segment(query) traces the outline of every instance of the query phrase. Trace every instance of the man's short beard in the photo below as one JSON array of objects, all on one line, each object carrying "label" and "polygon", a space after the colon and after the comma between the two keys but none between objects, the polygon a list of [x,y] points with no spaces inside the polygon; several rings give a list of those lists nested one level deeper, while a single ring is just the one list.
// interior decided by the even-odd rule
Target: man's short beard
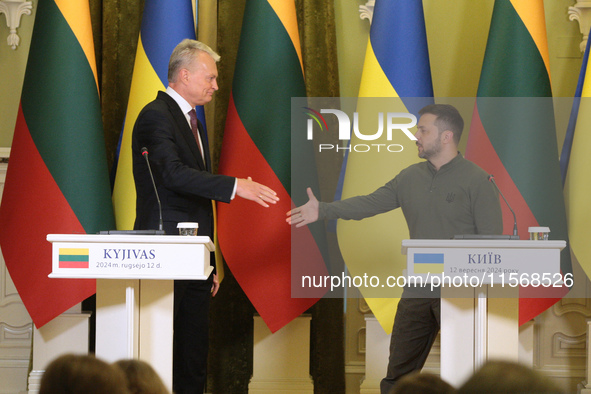
[{"label": "man's short beard", "polygon": [[440,153],[442,149],[441,141],[438,139],[435,145],[431,149],[427,150],[423,149],[423,151],[418,154],[419,158],[425,159],[428,160],[433,157]]}]

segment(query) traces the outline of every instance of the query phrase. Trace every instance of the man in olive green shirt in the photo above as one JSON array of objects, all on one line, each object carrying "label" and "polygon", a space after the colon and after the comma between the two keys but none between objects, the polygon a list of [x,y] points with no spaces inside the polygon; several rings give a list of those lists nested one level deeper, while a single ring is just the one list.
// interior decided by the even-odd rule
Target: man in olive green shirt
[{"label": "man in olive green shirt", "polygon": [[[449,239],[461,234],[502,234],[502,215],[497,192],[488,180],[488,174],[475,164],[463,158],[457,150],[464,124],[462,117],[453,106],[437,104],[425,107],[419,111],[420,116],[416,134],[419,157],[427,160],[410,166],[403,170],[393,179],[369,195],[355,197],[330,203],[319,202],[308,188],[309,202],[288,212],[287,222],[300,227],[321,219],[346,219],[359,220],[398,208],[402,209],[412,239]],[[411,372],[421,370],[440,328],[440,297],[420,298],[425,296],[411,288],[405,288],[397,310],[391,340],[387,375],[381,382],[381,394],[387,394],[399,378]]]}]

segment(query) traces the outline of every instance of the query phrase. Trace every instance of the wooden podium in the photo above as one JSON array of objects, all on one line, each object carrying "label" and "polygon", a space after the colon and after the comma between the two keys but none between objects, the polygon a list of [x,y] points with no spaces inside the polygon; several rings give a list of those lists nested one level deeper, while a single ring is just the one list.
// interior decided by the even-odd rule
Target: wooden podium
[{"label": "wooden podium", "polygon": [[172,364],[174,280],[206,280],[214,268],[210,266],[210,253],[215,248],[209,237],[199,236],[135,235],[83,235],[49,234],[46,239],[52,243],[52,272],[49,277],[60,278],[97,278],[96,323],[96,356],[110,362],[126,358],[138,358],[151,364],[172,393]]},{"label": "wooden podium", "polygon": [[566,245],[566,241],[492,240],[481,239],[477,240],[403,240],[402,252],[407,255],[407,279],[420,278],[427,283],[445,283],[441,290],[441,377],[457,388],[489,359],[504,359],[518,361],[519,338],[518,312],[519,285],[530,285],[552,289],[561,288],[568,279],[562,276],[560,270],[560,252]]}]

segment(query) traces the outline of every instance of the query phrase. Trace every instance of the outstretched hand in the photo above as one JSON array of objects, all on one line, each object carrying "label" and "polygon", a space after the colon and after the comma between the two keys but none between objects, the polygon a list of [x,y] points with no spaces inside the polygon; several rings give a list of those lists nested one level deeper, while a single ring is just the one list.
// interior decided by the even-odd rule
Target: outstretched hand
[{"label": "outstretched hand", "polygon": [[305,226],[318,220],[319,203],[312,191],[310,187],[306,189],[309,199],[309,201],[305,204],[299,207],[293,209],[287,212],[287,217],[286,222],[291,225],[296,225],[297,228]]},{"label": "outstretched hand", "polygon": [[276,204],[279,199],[276,192],[266,186],[253,181],[251,177],[246,178],[248,179],[238,178],[237,182],[236,194],[240,197],[253,201],[264,207],[269,207],[269,204]]}]

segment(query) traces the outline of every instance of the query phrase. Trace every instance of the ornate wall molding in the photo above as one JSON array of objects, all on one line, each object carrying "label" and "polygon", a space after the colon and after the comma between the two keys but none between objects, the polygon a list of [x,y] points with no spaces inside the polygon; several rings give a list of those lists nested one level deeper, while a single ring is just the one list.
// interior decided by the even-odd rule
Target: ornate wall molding
[{"label": "ornate wall molding", "polygon": [[7,25],[10,31],[7,41],[8,44],[14,51],[20,43],[20,38],[17,33],[17,30],[20,25],[21,15],[30,15],[32,8],[32,2],[24,0],[0,0],[0,14],[4,13],[6,18]]},{"label": "ornate wall molding", "polygon": [[570,21],[574,21],[575,20],[579,22],[580,31],[583,36],[582,42],[580,44],[580,48],[581,52],[584,52],[588,38],[589,33],[591,26],[591,1],[579,1],[573,6],[569,7],[568,12]]},{"label": "ornate wall molding", "polygon": [[5,322],[0,322],[0,348],[14,348],[17,346],[22,347],[26,347],[30,346],[33,332],[32,323],[30,323],[20,326],[13,326]]},{"label": "ornate wall molding", "polygon": [[[579,22],[580,31],[583,36],[583,38],[580,44],[580,51],[584,52],[591,27],[591,1],[578,1],[574,6],[570,6],[568,10],[569,20]],[[375,0],[368,0],[365,4],[359,6],[360,19],[367,19],[371,26],[375,2]]]},{"label": "ornate wall molding", "polygon": [[569,335],[562,332],[557,332],[553,334],[552,347],[552,357],[558,357],[563,358],[567,357],[586,358],[586,333],[579,335]]},{"label": "ornate wall molding", "polygon": [[553,306],[553,311],[556,316],[561,316],[570,313],[575,313],[587,318],[591,317],[591,298],[572,298],[566,297],[563,298]]},{"label": "ornate wall molding", "polygon": [[375,0],[367,0],[366,4],[364,5],[360,5],[359,7],[360,17],[363,21],[363,19],[368,19],[370,24],[371,25],[373,13],[375,2]]}]

